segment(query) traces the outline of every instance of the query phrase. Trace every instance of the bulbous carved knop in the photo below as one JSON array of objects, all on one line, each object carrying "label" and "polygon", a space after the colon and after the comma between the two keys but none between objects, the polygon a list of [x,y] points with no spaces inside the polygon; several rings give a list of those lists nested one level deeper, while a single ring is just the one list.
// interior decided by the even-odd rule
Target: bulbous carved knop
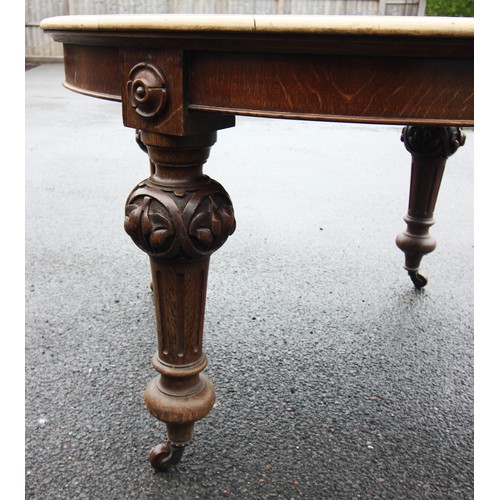
[{"label": "bulbous carved knop", "polygon": [[440,156],[446,158],[452,156],[457,150],[461,146],[465,143],[465,134],[457,127],[441,127],[419,126],[408,126],[403,128],[401,139],[404,143],[406,148],[412,155],[421,156],[436,157]]},{"label": "bulbous carved knop", "polygon": [[196,258],[209,255],[222,246],[229,236],[234,232],[236,225],[232,204],[229,196],[220,184],[210,179],[205,185],[192,191],[176,191],[165,188],[161,188],[145,180],[134,189],[126,203],[124,228],[139,248],[154,257],[175,258],[181,257]]}]

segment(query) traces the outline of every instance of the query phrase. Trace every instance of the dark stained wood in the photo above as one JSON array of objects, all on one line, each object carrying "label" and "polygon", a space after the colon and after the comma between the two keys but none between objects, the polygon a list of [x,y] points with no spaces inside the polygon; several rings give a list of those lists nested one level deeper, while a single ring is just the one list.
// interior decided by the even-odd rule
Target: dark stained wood
[{"label": "dark stained wood", "polygon": [[[474,36],[426,36],[382,34],[370,35],[350,35],[306,33],[231,32],[147,30],[143,31],[128,30],[51,30],[53,38],[65,44],[66,81],[69,88],[98,97],[124,101],[124,122],[126,126],[177,135],[189,135],[232,126],[234,122],[225,114],[371,123],[473,126],[474,54]],[[162,115],[144,121],[130,106],[126,86],[131,68],[140,61],[153,63],[164,76],[168,93],[168,104]]]},{"label": "dark stained wood", "polygon": [[193,33],[187,32],[179,33],[161,31],[157,32],[117,31],[110,32],[96,31],[63,31],[49,30],[48,32],[56,42],[75,45],[125,48],[134,47],[145,49],[158,49],[196,51],[275,53],[310,54],[359,55],[414,57],[474,58],[474,37],[427,37],[371,35],[367,36],[327,35],[297,35],[293,33],[266,34],[258,33],[219,33],[203,32]]},{"label": "dark stained wood", "polygon": [[373,123],[412,124],[434,123],[473,125],[473,64],[471,60],[459,59],[429,59],[400,57],[388,58],[376,57],[279,54],[227,53],[197,52],[191,56],[189,95],[190,109],[260,116]]},{"label": "dark stained wood", "polygon": [[[177,50],[151,50],[69,45],[65,47],[66,84],[70,89],[94,96],[123,101],[124,125],[137,129],[144,129],[177,135],[187,135],[234,126],[234,118],[228,115],[242,115],[365,123],[473,126],[474,70],[473,59],[455,58],[447,59],[439,58],[381,57],[334,55],[272,54],[199,51],[189,53]],[[154,66],[163,76],[167,99],[166,105],[156,117],[144,117],[137,113],[128,94],[127,85],[132,68],[143,61]]]},{"label": "dark stained wood", "polygon": [[118,101],[121,101],[121,76],[119,62],[119,53],[117,47],[106,47],[84,46],[65,44],[64,49],[65,86],[71,90],[94,97]]},{"label": "dark stained wood", "polygon": [[[119,50],[121,74],[121,88],[123,116],[124,125],[137,129],[148,130],[154,132],[167,132],[172,135],[186,136],[225,128],[234,126],[235,120],[233,116],[191,112],[186,105],[187,81],[187,66],[185,52],[177,50],[148,50],[146,54],[140,49],[127,48]],[[154,99],[160,88],[164,93],[165,102],[156,109],[151,108],[154,112],[145,113],[140,110]],[[135,82],[145,80],[141,86],[155,88],[151,92],[149,98],[145,98],[138,101],[134,94],[134,88]],[[152,86],[146,82],[148,73],[159,80]],[[136,69],[140,64],[145,67]]]}]

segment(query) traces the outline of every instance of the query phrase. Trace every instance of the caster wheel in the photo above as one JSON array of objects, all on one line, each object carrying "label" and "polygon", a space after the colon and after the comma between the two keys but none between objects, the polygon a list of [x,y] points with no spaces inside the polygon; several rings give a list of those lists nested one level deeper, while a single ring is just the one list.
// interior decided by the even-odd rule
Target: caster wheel
[{"label": "caster wheel", "polygon": [[181,460],[184,451],[184,447],[175,446],[168,443],[162,443],[155,446],[150,453],[150,462],[153,468],[158,471],[166,471],[178,464]]},{"label": "caster wheel", "polygon": [[422,288],[427,285],[428,281],[428,279],[417,271],[408,271],[408,273],[415,287],[418,289]]}]

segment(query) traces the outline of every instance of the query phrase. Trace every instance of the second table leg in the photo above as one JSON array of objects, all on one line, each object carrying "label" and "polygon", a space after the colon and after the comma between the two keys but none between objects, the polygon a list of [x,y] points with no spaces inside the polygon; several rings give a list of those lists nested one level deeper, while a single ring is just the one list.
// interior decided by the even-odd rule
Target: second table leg
[{"label": "second table leg", "polygon": [[404,219],[408,228],[396,238],[396,244],[405,254],[405,267],[415,287],[420,288],[427,284],[427,278],[419,273],[420,265],[423,256],[433,251],[436,246],[436,240],[429,234],[429,229],[434,223],[433,215],[447,159],[465,142],[465,136],[459,128],[452,127],[407,126],[403,130],[401,139],[412,156],[412,168],[408,212]]}]

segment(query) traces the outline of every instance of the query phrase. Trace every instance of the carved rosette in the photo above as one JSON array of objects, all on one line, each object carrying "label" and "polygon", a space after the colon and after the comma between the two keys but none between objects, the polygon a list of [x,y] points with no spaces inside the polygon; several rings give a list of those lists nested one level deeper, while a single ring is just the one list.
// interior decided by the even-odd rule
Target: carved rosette
[{"label": "carved rosette", "polygon": [[162,112],[166,105],[167,101],[167,91],[165,78],[160,70],[150,63],[139,63],[131,69],[127,83],[127,91],[130,104],[140,116],[147,118],[152,118],[157,116]]},{"label": "carved rosette", "polygon": [[454,154],[460,146],[463,146],[465,142],[465,134],[457,127],[440,127],[418,126],[408,126],[403,128],[401,139],[404,143],[407,150],[414,156],[427,157],[442,157],[447,158]]},{"label": "carved rosette", "polygon": [[191,191],[185,190],[176,190],[157,186],[149,181],[142,182],[133,190],[126,203],[124,228],[138,247],[152,257],[171,258],[198,258],[210,255],[223,245],[227,239],[235,230],[236,225],[233,208],[229,195],[219,183],[207,177],[207,183]]}]

